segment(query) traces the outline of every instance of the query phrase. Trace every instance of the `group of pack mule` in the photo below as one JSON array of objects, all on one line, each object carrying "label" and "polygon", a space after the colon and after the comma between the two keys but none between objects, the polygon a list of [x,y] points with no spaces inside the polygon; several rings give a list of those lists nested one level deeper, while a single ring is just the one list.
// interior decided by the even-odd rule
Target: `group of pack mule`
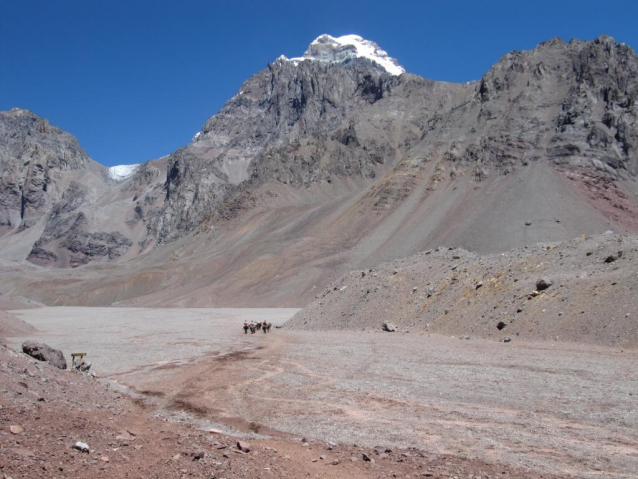
[{"label": "group of pack mule", "polygon": [[246,335],[250,329],[251,334],[253,334],[257,331],[261,330],[265,333],[271,332],[270,331],[272,323],[265,321],[261,322],[250,322],[252,323],[244,322],[243,328]]}]

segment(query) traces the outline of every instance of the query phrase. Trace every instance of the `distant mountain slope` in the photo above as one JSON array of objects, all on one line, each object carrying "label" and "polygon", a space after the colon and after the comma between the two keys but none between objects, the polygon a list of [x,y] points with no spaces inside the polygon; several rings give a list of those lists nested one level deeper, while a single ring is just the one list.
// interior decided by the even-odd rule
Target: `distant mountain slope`
[{"label": "distant mountain slope", "polygon": [[[144,213],[141,206],[132,204],[131,199],[142,190],[146,191],[161,172],[149,164],[129,169],[115,179],[112,172],[120,173],[127,168],[108,170],[90,159],[73,136],[52,125],[46,120],[27,110],[16,108],[8,112],[0,112],[0,236],[4,236],[4,248],[12,259],[17,255],[41,265],[62,267],[83,265],[90,262],[118,258],[128,252],[133,245],[132,239],[144,240],[147,236],[146,228],[136,228]],[[136,179],[122,184],[134,171]]]}]

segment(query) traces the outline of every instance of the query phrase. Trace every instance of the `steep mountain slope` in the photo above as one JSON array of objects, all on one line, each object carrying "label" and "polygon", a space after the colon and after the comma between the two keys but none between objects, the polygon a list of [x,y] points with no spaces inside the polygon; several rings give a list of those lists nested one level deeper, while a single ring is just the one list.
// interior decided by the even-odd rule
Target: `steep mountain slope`
[{"label": "steep mountain slope", "polygon": [[[424,121],[435,109],[446,109],[457,104],[465,86],[431,82],[409,75],[398,77],[389,73],[379,64],[365,57],[346,56],[336,61],[326,61],[307,54],[310,58],[289,60],[281,57],[245,82],[237,95],[227,102],[220,112],[208,120],[194,142],[170,156],[166,185],[166,202],[155,213],[149,226],[162,243],[171,241],[194,229],[214,209],[235,193],[253,189],[260,184],[270,181],[305,189],[314,183],[331,182],[334,177],[364,180],[368,183],[402,157],[420,132]],[[316,44],[327,48],[321,41],[322,35],[308,50],[313,52]]]},{"label": "steep mountain slope", "polygon": [[49,304],[111,304],[129,301],[151,305],[301,306],[333,279],[353,269],[366,268],[444,244],[483,253],[504,251],[543,241],[555,241],[612,230],[623,233],[638,231],[638,192],[637,57],[631,49],[604,36],[590,42],[551,40],[530,51],[508,53],[478,82],[459,84],[430,81],[402,72],[400,65],[374,44],[355,36],[337,38],[321,35],[301,58],[280,58],[249,79],[215,116],[211,117],[191,143],[161,161],[143,165],[123,181],[102,180],[106,193],[88,201],[75,199],[84,193],[72,189],[55,209],[37,245],[31,260],[58,265],[80,265],[99,257],[119,260],[113,265],[95,264],[70,272],[42,272],[38,286],[15,270],[1,287],[18,295],[36,289],[38,298]]}]

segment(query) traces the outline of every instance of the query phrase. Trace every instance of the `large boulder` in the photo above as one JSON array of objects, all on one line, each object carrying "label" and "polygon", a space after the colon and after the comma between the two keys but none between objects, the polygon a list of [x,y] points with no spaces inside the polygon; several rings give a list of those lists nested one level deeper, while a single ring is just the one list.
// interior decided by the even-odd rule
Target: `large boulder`
[{"label": "large boulder", "polygon": [[22,344],[22,349],[24,353],[38,360],[46,362],[61,369],[67,369],[67,363],[62,351],[55,349],[43,343],[39,343],[34,341],[27,341]]}]

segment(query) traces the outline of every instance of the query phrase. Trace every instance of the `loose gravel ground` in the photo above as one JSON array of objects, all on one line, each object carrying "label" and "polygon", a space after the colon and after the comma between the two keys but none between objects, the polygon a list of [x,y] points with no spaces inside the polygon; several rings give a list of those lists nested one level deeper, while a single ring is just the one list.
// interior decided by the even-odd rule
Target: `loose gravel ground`
[{"label": "loose gravel ground", "polygon": [[[135,325],[123,325],[125,318],[140,318],[141,310],[98,310],[92,321],[103,313],[99,334],[89,332],[85,309],[66,308],[56,328],[44,328],[46,320],[32,322],[41,332],[37,338],[56,346],[81,344],[93,357],[97,370],[142,394],[141,404],[147,412],[166,417],[176,415],[199,426],[217,425],[226,432],[295,440],[330,441],[362,447],[410,448],[436,455],[445,454],[538,473],[580,477],[635,477],[638,466],[638,378],[636,351],[554,343],[506,343],[477,339],[468,340],[418,333],[299,332],[274,329],[271,334],[244,335],[240,327],[244,313],[225,312],[214,322],[211,310],[163,310]],[[251,310],[256,314],[282,319],[294,312]],[[126,353],[140,348],[152,350],[128,360]],[[105,359],[111,346],[120,358]],[[183,337],[174,337],[175,330],[191,331]],[[117,318],[108,330],[109,311]],[[49,309],[28,311],[38,317]],[[205,325],[216,323],[208,335]],[[110,345],[104,346],[106,330]],[[166,316],[165,322],[152,319]],[[74,343],[76,334],[83,342]],[[22,311],[20,317],[31,322]]]}]

